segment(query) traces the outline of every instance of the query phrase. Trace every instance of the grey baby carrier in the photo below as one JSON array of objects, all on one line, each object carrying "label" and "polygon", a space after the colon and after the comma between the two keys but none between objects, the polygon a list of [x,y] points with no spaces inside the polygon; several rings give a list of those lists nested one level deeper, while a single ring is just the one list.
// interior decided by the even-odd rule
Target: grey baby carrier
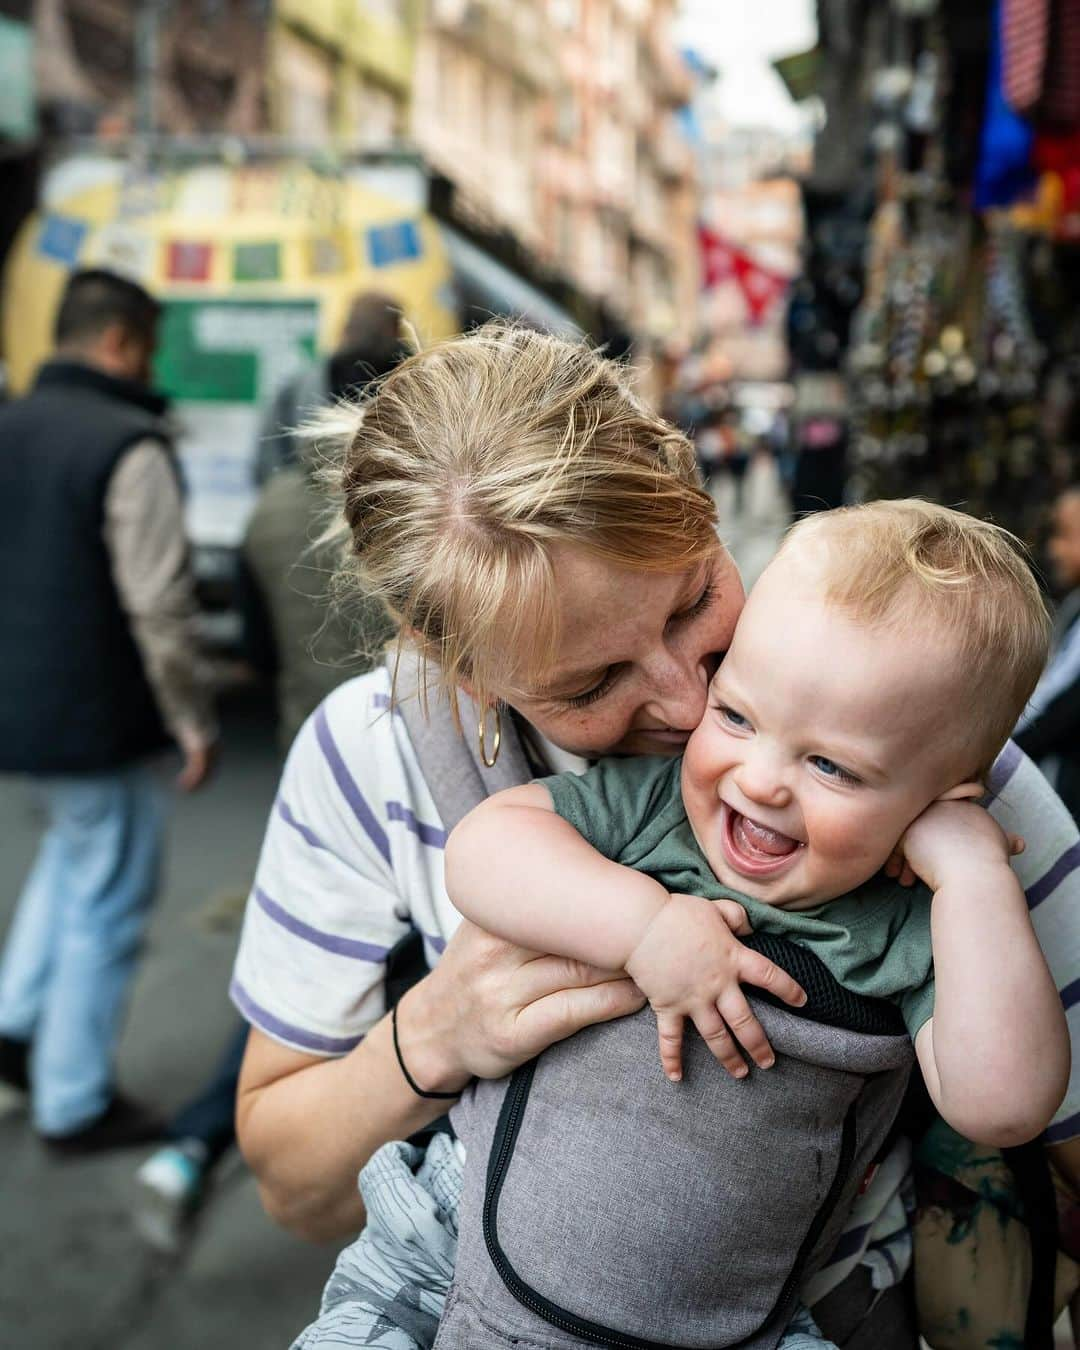
[{"label": "grey baby carrier", "polygon": [[[470,1158],[462,1200],[457,1268],[435,1350],[502,1350],[515,1339],[529,1346],[608,1345],[634,1350],[665,1348],[772,1350],[789,1322],[802,1285],[831,1255],[861,1183],[889,1137],[914,1058],[897,1008],[844,991],[814,955],[793,943],[759,935],[748,940],[803,984],[809,1003],[797,1013],[751,989],[750,998],[777,1054],[776,1067],[735,1081],[718,1065],[696,1033],[686,1038],[683,1083],[669,1084],[658,1065],[656,1023],[651,1011],[584,1030],[502,1080],[475,1082],[450,1115]],[[502,751],[494,770],[481,765],[470,738],[450,734],[450,712],[432,699],[427,722],[413,699],[399,705],[446,828],[489,793],[532,777],[520,743],[504,717]],[[462,701],[463,725],[470,727],[471,705]]]}]

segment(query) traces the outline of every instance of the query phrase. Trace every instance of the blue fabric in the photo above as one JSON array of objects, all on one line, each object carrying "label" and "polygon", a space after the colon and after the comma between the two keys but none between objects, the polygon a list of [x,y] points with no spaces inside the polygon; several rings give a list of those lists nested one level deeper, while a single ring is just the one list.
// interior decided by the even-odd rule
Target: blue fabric
[{"label": "blue fabric", "polygon": [[1032,192],[1036,179],[1031,163],[1034,134],[1031,126],[1015,113],[1005,98],[1003,87],[1002,31],[1002,3],[998,0],[994,5],[985,113],[975,184],[975,208],[979,210],[1011,205]]},{"label": "blue fabric", "polygon": [[184,1106],[168,1125],[168,1137],[178,1141],[195,1139],[206,1148],[206,1166],[212,1166],[235,1140],[235,1110],[238,1081],[247,1041],[248,1025],[242,1022],[232,1036],[213,1077],[199,1095]]},{"label": "blue fabric", "polygon": [[46,1134],[66,1134],[94,1121],[105,1109],[113,1092],[113,1056],[142,934],[158,880],[164,821],[162,791],[148,769],[139,765],[119,772],[33,780],[48,813],[48,825],[19,900],[0,963],[0,1034],[31,1042],[32,1115],[37,1129]]}]

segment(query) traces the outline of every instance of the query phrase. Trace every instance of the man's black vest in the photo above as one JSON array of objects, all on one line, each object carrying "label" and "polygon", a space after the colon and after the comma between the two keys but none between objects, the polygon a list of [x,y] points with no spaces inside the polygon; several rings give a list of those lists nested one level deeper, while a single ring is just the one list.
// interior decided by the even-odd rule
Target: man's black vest
[{"label": "man's black vest", "polygon": [[0,409],[0,770],[48,774],[111,770],[164,746],[168,739],[113,579],[111,561],[103,536],[106,492],[120,457],[137,443],[151,437],[169,449],[161,421],[165,403],[141,387],[75,363],[56,361],[44,365],[29,396]]}]

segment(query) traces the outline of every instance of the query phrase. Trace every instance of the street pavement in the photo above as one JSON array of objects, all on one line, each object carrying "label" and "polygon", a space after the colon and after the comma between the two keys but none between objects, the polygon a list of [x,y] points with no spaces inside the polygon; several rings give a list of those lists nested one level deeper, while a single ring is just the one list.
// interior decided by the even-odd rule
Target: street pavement
[{"label": "street pavement", "polygon": [[790,502],[779,476],[776,460],[770,455],[758,455],[748,466],[743,484],[742,501],[738,506],[735,480],[728,473],[717,473],[710,479],[709,488],[717,504],[721,538],[737,562],[745,586],[748,591],[772,557],[790,520]]},{"label": "street pavement", "polygon": [[[236,1153],[224,1163],[219,1181],[187,1250],[172,1260],[154,1255],[139,1241],[130,1220],[135,1168],[151,1150],[135,1149],[94,1159],[56,1161],[38,1144],[22,1115],[0,1118],[0,1346],[40,1350],[282,1350],[313,1315],[336,1249],[311,1247],[276,1229],[261,1211],[253,1182]],[[225,993],[235,944],[239,897],[246,893],[276,781],[278,763],[269,708],[253,702],[226,711],[226,747],[218,775],[202,793],[175,802],[164,885],[153,918],[120,1049],[119,1077],[126,1092],[167,1112],[183,1104],[209,1077],[237,1021]],[[5,927],[36,845],[40,822],[22,782],[0,778],[0,932]]]}]

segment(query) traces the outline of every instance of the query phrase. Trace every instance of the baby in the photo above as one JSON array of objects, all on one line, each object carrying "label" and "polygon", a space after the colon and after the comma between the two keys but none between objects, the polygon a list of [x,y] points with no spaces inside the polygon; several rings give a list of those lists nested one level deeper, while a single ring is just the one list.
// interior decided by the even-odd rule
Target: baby
[{"label": "baby", "polygon": [[[775,1063],[772,1048],[733,975],[733,932],[782,935],[816,954],[842,987],[899,1006],[935,1107],[959,1133],[990,1146],[1017,1144],[1041,1132],[1063,1096],[1068,1074],[1068,1040],[1061,1004],[1031,928],[1021,888],[1009,865],[1010,842],[980,805],[986,773],[1023,708],[1045,659],[1048,621],[1035,583],[1009,537],[992,525],[925,502],[880,502],[812,517],[796,526],[750,595],[730,649],[709,687],[707,710],[680,759],[608,760],[579,777],[565,774],[499,793],[475,809],[450,836],[446,860],[448,893],[464,916],[518,944],[631,974],[656,1012],[662,1068],[673,1083],[681,1078],[684,1025],[688,1017],[726,1070],[742,1079]],[[780,1346],[826,1345],[801,1308]],[[905,889],[893,880],[903,869],[923,884]],[[470,1149],[465,1172],[489,1165]],[[725,1166],[723,1140],[717,1140],[716,1167]],[[647,1250],[639,1279],[650,1279]],[[769,1237],[747,1232],[747,1245]],[[662,1143],[677,1155],[678,1137]]]}]

